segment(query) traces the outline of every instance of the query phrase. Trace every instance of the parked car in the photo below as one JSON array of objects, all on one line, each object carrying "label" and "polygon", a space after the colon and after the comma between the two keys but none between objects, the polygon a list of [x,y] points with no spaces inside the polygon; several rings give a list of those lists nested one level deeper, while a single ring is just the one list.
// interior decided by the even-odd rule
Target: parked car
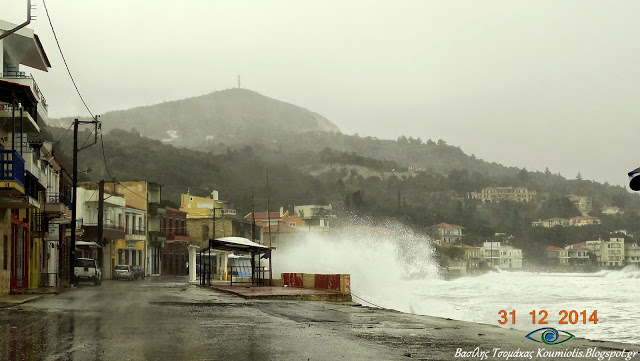
[{"label": "parked car", "polygon": [[86,258],[79,258],[75,260],[74,269],[74,276],[76,285],[81,281],[90,281],[94,283],[94,285],[101,285],[101,278],[102,274],[100,269],[98,268],[97,263],[94,259]]},{"label": "parked car", "polygon": [[134,273],[134,279],[139,278],[145,279],[145,272],[143,267],[141,266],[132,266],[132,269]]},{"label": "parked car", "polygon": [[115,266],[114,272],[112,277],[114,280],[121,279],[125,279],[130,281],[134,280],[134,273],[131,266],[127,265],[119,265]]}]

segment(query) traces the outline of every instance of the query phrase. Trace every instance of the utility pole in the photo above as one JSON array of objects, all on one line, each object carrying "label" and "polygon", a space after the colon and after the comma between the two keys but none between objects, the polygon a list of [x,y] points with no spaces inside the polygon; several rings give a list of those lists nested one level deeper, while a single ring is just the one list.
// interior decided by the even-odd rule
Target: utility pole
[{"label": "utility pole", "polygon": [[254,241],[255,239],[255,212],[254,195],[253,188],[251,188],[251,212],[252,216],[251,231],[251,241]]},{"label": "utility pole", "polygon": [[[76,207],[77,203],[77,185],[78,179],[77,159],[79,151],[97,143],[97,132],[99,128],[99,121],[97,120],[99,116],[98,115],[91,121],[80,121],[77,119],[74,120],[74,132],[73,155],[73,174],[72,197],[72,221],[69,264],[70,270],[69,280],[71,284],[75,283],[75,278],[74,273],[76,240],[77,216],[77,211]],[[93,124],[94,126],[95,137],[94,142],[78,149],[78,128],[80,124]]]},{"label": "utility pole", "polygon": [[[271,286],[272,282],[272,265],[271,252],[272,242],[270,212],[270,194],[269,181],[269,177],[268,166],[266,169],[267,197],[267,210],[269,226],[269,265],[270,279],[269,286]],[[279,226],[279,221],[278,224]]]},{"label": "utility pole", "polygon": [[[104,180],[100,180],[99,184],[98,199],[98,229],[97,242],[100,246],[104,246],[103,243],[104,234],[103,230],[104,222],[104,188],[105,184]],[[99,262],[103,267],[102,262]]]}]

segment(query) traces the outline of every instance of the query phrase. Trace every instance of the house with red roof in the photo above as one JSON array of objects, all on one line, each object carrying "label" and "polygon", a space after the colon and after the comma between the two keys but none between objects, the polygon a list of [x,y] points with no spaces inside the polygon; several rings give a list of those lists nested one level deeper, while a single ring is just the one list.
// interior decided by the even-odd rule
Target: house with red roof
[{"label": "house with red roof", "polygon": [[582,226],[600,224],[602,223],[600,218],[589,216],[578,216],[570,219],[570,225],[573,226]]},{"label": "house with red roof", "polygon": [[551,265],[556,265],[565,266],[569,265],[569,259],[568,250],[558,247],[552,246],[546,247],[545,254],[547,259],[547,263]]},{"label": "house with red roof", "polygon": [[568,251],[569,260],[568,261],[570,265],[576,265],[580,266],[585,265],[589,265],[592,263],[589,255],[590,251],[587,247],[586,242],[583,242],[571,245],[564,248]]},{"label": "house with red roof", "polygon": [[464,259],[467,263],[467,267],[470,269],[475,269],[479,268],[479,264],[481,260],[481,252],[479,247],[469,246],[471,245],[462,244],[461,246],[464,252]]},{"label": "house with red roof", "polygon": [[440,223],[429,227],[429,232],[433,238],[439,241],[443,241],[453,243],[457,243],[462,237],[462,230],[464,227],[457,225],[444,223]]}]

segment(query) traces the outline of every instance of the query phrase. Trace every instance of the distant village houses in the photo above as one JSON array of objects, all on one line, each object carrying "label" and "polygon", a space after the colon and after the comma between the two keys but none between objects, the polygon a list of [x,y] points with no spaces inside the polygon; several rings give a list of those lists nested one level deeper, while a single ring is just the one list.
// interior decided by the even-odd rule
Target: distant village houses
[{"label": "distant village houses", "polygon": [[492,268],[509,269],[521,269],[523,264],[523,255],[522,250],[511,245],[505,244],[501,242],[491,241],[486,241],[480,249],[480,252],[487,265]]},{"label": "distant village houses", "polygon": [[462,230],[464,227],[457,225],[444,223],[440,223],[430,227],[428,229],[431,236],[437,241],[442,242],[457,243],[462,237]]},{"label": "distant village houses", "polygon": [[569,265],[569,253],[566,249],[558,247],[552,246],[548,246],[545,250],[545,254],[547,259],[547,263],[550,265],[561,266],[565,266]]},{"label": "distant village houses", "polygon": [[628,265],[640,266],[640,245],[637,243],[625,242],[625,238],[621,237],[611,237],[607,240],[601,239],[592,241],[588,241],[570,245],[563,248],[552,246],[546,247],[545,252],[548,265],[565,266],[586,266],[591,265],[611,267],[620,267]]},{"label": "distant village houses", "polygon": [[588,212],[592,211],[592,199],[591,197],[587,197],[575,195],[568,195],[567,197],[571,202],[578,210],[584,214],[588,213]]},{"label": "distant village houses", "polygon": [[578,217],[574,217],[569,220],[569,224],[572,226],[583,226],[601,224],[602,222],[600,218],[589,216],[576,216]]},{"label": "distant village houses", "polygon": [[535,227],[553,228],[554,227],[565,227],[570,225],[570,221],[568,219],[560,218],[550,218],[546,220],[541,220],[532,222],[532,226]]},{"label": "distant village houses", "polygon": [[538,193],[534,190],[529,190],[524,187],[489,187],[481,189],[481,192],[471,192],[471,198],[479,199],[483,202],[499,203],[500,202],[521,202],[526,203],[534,201]]},{"label": "distant village houses", "polygon": [[624,211],[620,208],[616,206],[604,206],[601,211],[602,214],[609,215],[620,215],[624,213]]}]

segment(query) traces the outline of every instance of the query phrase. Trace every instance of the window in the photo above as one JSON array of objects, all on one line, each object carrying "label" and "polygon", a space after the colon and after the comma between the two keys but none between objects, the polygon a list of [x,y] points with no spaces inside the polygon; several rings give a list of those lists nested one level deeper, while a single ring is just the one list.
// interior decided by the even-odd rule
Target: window
[{"label": "window", "polygon": [[296,227],[296,222],[289,222],[289,226],[292,227]]},{"label": "window", "polygon": [[129,234],[129,215],[126,215],[125,220],[125,233]]}]

